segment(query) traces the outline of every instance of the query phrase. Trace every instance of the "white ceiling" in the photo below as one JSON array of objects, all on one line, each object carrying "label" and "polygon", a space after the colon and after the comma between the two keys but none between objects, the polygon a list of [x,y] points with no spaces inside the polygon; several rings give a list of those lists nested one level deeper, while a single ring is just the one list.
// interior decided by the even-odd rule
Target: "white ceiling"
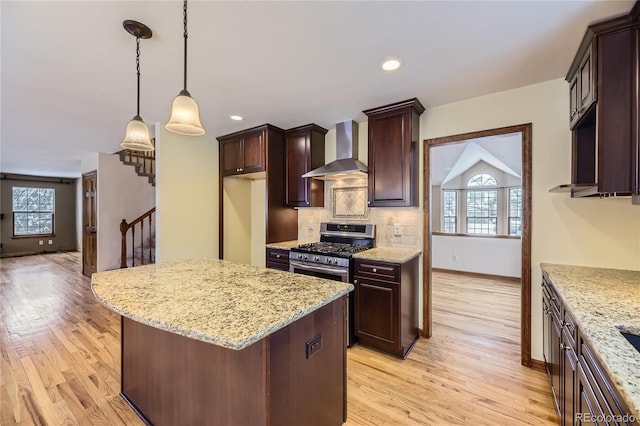
[{"label": "white ceiling", "polygon": [[520,177],[522,173],[522,140],[520,132],[494,136],[470,139],[431,147],[430,156],[430,163],[431,185],[436,186],[445,183],[465,172],[479,161],[483,161],[488,164],[516,177]]},{"label": "white ceiling", "polygon": [[[327,128],[346,120],[365,121],[361,110],[415,97],[428,107],[563,77],[589,23],[630,11],[633,0],[621,1],[416,1],[299,2],[191,1],[189,5],[189,57],[188,88],[200,107],[202,123],[210,138],[269,122],[285,129],[313,122]],[[146,123],[167,122],[172,101],[182,87],[182,1],[0,1],[1,24],[1,114],[0,172],[66,177],[80,176],[80,160],[93,152],[117,152],[127,123],[135,113],[135,39],[122,28],[122,21],[130,18],[150,26],[154,37],[141,41],[141,114]],[[389,56],[398,57],[404,65],[394,73],[384,73],[378,65]],[[230,121],[230,113],[245,116],[244,122]]]}]

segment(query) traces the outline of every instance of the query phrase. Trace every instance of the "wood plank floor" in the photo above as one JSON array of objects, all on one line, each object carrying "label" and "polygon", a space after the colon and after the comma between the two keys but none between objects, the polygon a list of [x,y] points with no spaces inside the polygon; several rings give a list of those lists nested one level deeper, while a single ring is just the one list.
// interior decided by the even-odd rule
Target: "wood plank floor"
[{"label": "wood plank floor", "polygon": [[[359,346],[348,351],[348,426],[395,425],[446,425],[450,424],[483,425],[557,425],[546,374],[519,366],[519,287],[511,283],[439,273],[434,277],[434,335],[432,339],[420,339],[405,362]],[[91,292],[89,279],[81,275],[79,252],[0,259],[0,425],[139,425],[143,424],[118,395],[120,375],[120,318],[96,302]]]}]

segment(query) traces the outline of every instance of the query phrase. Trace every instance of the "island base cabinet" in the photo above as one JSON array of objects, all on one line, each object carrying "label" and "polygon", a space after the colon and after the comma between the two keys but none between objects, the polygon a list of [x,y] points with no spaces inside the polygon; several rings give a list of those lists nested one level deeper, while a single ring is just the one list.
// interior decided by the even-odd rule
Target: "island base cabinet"
[{"label": "island base cabinet", "polygon": [[341,425],[346,419],[346,398],[345,295],[242,350],[229,349],[168,332],[122,317],[122,369],[121,395],[149,425],[222,425],[229,426],[264,425],[274,426],[295,425],[326,426]]}]

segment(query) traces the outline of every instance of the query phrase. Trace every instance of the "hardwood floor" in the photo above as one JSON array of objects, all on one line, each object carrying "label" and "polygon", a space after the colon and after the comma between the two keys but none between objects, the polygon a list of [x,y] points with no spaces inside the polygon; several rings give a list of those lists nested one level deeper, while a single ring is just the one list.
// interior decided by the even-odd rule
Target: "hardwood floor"
[{"label": "hardwood floor", "polygon": [[[405,362],[358,345],[348,351],[348,426],[474,424],[553,425],[557,423],[546,374],[520,366],[519,337],[519,287],[513,283],[434,272],[434,336],[430,339],[420,339]],[[143,424],[118,395],[120,387],[120,317],[96,302],[91,292],[89,279],[81,275],[81,260],[79,252],[0,259],[0,425],[139,425]]]}]

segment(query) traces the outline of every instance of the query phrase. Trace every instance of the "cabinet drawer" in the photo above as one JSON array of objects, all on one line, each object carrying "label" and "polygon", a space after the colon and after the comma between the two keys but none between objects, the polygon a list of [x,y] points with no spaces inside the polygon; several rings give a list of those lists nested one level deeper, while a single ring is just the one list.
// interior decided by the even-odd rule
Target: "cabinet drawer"
[{"label": "cabinet drawer", "polygon": [[563,325],[566,331],[566,336],[567,334],[568,339],[567,343],[571,346],[573,350],[577,352],[577,343],[576,345],[577,337],[577,328],[575,324],[575,321],[569,312],[565,308],[563,320]]},{"label": "cabinet drawer", "polygon": [[380,280],[398,282],[400,281],[400,265],[398,264],[379,262],[375,262],[363,260],[356,260],[354,274],[357,275],[371,277]]},{"label": "cabinet drawer", "polygon": [[289,261],[289,253],[291,253],[287,250],[281,249],[267,248],[267,253],[266,257],[267,261],[281,262],[285,262],[288,263]]},{"label": "cabinet drawer", "polygon": [[266,267],[268,268],[281,270],[285,271],[289,271],[289,250],[270,248],[266,248]]}]

